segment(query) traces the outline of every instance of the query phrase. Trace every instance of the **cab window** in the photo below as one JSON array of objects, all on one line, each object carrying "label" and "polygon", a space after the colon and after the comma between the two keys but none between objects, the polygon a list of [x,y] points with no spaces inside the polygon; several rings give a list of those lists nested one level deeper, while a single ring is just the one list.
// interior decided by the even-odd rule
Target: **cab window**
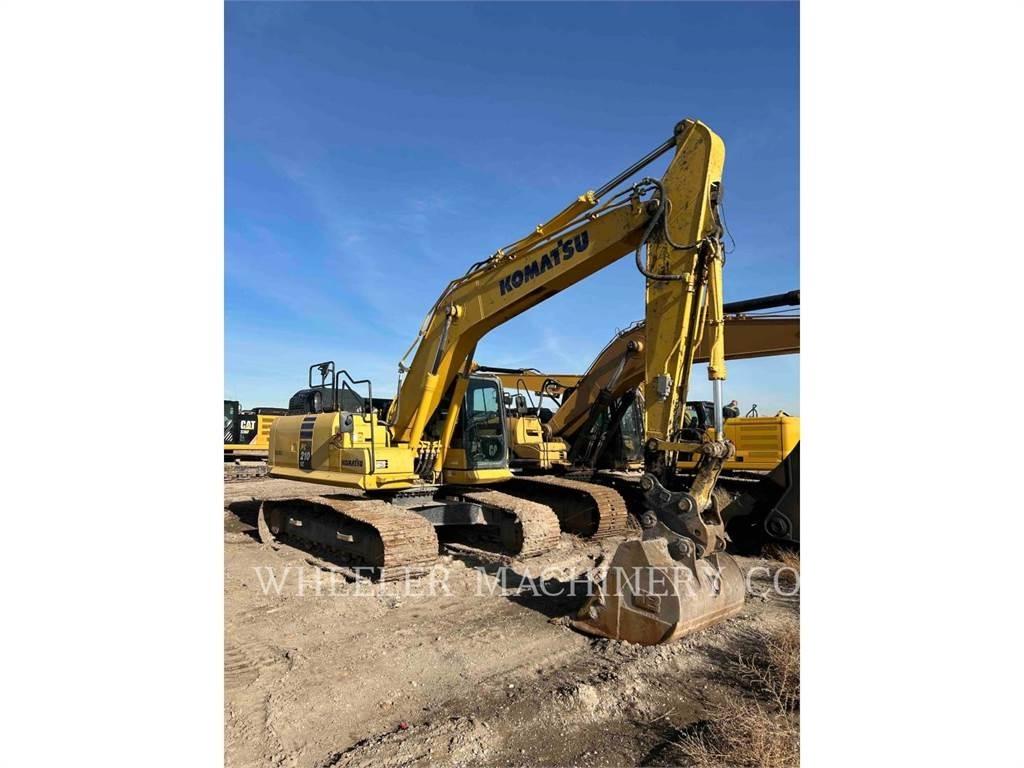
[{"label": "cab window", "polygon": [[505,435],[499,385],[495,381],[480,379],[471,379],[468,386],[466,400],[466,408],[463,420],[463,445],[466,451],[468,465],[472,467],[487,466],[504,466],[506,459]]}]

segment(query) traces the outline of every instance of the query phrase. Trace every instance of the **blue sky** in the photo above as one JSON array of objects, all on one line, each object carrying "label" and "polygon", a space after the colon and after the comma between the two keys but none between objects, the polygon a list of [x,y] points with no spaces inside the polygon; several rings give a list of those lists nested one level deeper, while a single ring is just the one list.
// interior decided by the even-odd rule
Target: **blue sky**
[{"label": "blue sky", "polygon": [[[307,365],[330,358],[360,378],[371,377],[382,396],[395,393],[397,363],[412,341],[425,314],[446,283],[495,249],[523,235],[587,189],[596,188],[671,135],[672,126],[683,117],[701,118],[726,141],[725,213],[737,246],[726,265],[726,301],[785,291],[799,286],[798,199],[799,120],[798,5],[794,3],[269,3],[233,2],[226,5],[225,396],[248,406],[285,405],[291,393],[305,385]],[[629,257],[491,332],[479,345],[475,359],[482,364],[535,367],[552,372],[582,372],[616,330],[643,316],[643,281]],[[760,412],[799,411],[799,357],[730,362],[725,396],[760,405]],[[703,365],[695,373],[690,397],[711,399]],[[660,175],[665,160],[647,170]]]}]

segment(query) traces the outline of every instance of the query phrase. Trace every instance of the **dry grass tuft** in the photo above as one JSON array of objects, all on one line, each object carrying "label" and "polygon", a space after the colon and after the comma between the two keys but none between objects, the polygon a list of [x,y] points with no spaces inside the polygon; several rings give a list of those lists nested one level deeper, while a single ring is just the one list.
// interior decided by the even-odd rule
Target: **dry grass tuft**
[{"label": "dry grass tuft", "polygon": [[782,568],[778,570],[779,586],[788,591],[793,589],[798,585],[800,570],[800,556],[799,551],[776,545],[771,545],[764,550],[765,557],[782,563]]},{"label": "dry grass tuft", "polygon": [[799,733],[798,716],[800,699],[799,624],[794,620],[785,622],[778,630],[759,636],[753,650],[738,656],[732,666],[730,677],[747,695],[731,695],[724,703],[711,708],[709,718],[671,742],[686,753],[693,765],[703,768],[714,766],[747,766],[761,768],[786,768],[799,765]]},{"label": "dry grass tuft", "polygon": [[738,675],[752,692],[769,701],[781,712],[795,712],[799,710],[800,698],[800,637],[799,626],[796,621],[787,621],[781,628],[765,636],[762,646],[747,656],[740,655],[737,659]]},{"label": "dry grass tuft", "polygon": [[782,562],[784,566],[791,568],[794,570],[799,571],[800,567],[800,555],[798,551],[786,548],[780,548],[777,560]]},{"label": "dry grass tuft", "polygon": [[680,741],[672,742],[685,752],[692,765],[701,768],[720,768],[724,766],[740,766],[752,768],[791,768],[799,765],[799,732],[795,717],[777,712],[760,702],[737,698],[712,710],[710,720],[702,722],[696,731],[683,734]]}]

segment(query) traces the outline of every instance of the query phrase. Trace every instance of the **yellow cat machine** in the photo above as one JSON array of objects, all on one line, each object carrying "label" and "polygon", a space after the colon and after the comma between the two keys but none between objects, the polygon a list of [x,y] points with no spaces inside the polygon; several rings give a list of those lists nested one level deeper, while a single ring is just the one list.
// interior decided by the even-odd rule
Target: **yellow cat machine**
[{"label": "yellow cat machine", "polygon": [[[732,446],[723,440],[677,441],[682,409],[695,353],[707,331],[711,347],[709,377],[720,385],[725,376],[722,307],[722,140],[701,122],[684,119],[665,142],[596,191],[587,192],[524,237],[475,264],[448,285],[431,308],[413,344],[401,362],[399,391],[384,417],[373,406],[373,385],[325,362],[335,403],[344,402],[336,392],[349,389],[363,397],[360,407],[278,417],[271,430],[270,475],[350,489],[346,495],[264,501],[259,514],[259,534],[270,543],[282,538],[364,566],[382,579],[422,572],[434,563],[438,550],[437,532],[452,526],[490,531],[506,550],[520,557],[542,553],[558,541],[560,525],[622,535],[630,532],[624,502],[610,488],[590,483],[563,486],[557,477],[513,479],[508,460],[508,432],[502,385],[496,377],[472,373],[473,352],[484,334],[631,253],[645,282],[646,338],[645,474],[641,483],[647,510],[641,517],[642,537],[619,544],[606,577],[573,624],[591,634],[649,644],[665,642],[733,615],[742,608],[745,589],[740,569],[725,551],[725,530],[713,492],[722,464],[732,456]],[[693,478],[681,483],[675,469],[676,455],[698,453],[704,457]],[[665,175],[625,184],[653,161],[672,152]],[[715,386],[715,401],[721,406],[721,386]]]},{"label": "yellow cat machine", "polygon": [[268,454],[271,426],[276,418],[289,412],[285,409],[265,407],[242,410],[238,401],[224,400],[224,448],[225,460],[242,459],[266,459]]}]

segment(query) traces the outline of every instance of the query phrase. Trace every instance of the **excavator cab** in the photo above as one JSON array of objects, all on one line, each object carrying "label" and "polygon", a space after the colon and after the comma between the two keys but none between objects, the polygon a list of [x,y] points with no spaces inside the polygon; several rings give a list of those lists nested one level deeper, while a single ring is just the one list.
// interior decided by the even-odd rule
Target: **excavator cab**
[{"label": "excavator cab", "polygon": [[[470,376],[447,452],[444,469],[460,471],[483,469],[500,469],[508,467],[508,449],[509,441],[506,424],[506,395],[497,377],[474,374]],[[443,427],[449,412],[452,392],[448,391],[444,397],[434,415],[428,422],[424,431],[424,439],[434,441],[441,441]]]},{"label": "excavator cab", "polygon": [[496,378],[480,376],[472,376],[464,399],[460,422],[452,438],[451,449],[464,451],[465,469],[508,467],[508,444],[503,393],[500,382]]},{"label": "excavator cab", "polygon": [[621,466],[627,469],[642,468],[644,457],[643,413],[643,402],[642,397],[638,392],[633,401],[623,414],[620,425],[620,439],[617,446],[618,454],[614,466]]},{"label": "excavator cab", "polygon": [[688,401],[685,406],[683,425],[682,439],[694,441],[700,441],[705,434],[714,427],[714,403],[707,401]]},{"label": "excavator cab", "polygon": [[617,400],[604,405],[597,404],[586,427],[572,444],[569,455],[570,461],[579,468],[621,470],[631,471],[643,469],[644,463],[644,434],[642,397],[636,389],[627,392]]},{"label": "excavator cab", "polygon": [[[614,403],[600,410],[590,426],[573,445],[570,455],[578,464],[595,469],[637,470],[643,467],[644,455],[643,396],[637,389],[628,391]],[[713,436],[714,418],[714,404],[709,401],[688,401],[685,405],[682,428],[678,439],[700,443],[707,434]]]}]

